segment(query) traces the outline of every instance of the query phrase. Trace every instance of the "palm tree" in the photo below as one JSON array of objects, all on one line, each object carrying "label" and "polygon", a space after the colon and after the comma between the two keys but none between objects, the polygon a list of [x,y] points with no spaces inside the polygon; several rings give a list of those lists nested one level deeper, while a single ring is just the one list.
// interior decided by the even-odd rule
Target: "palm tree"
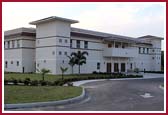
[{"label": "palm tree", "polygon": [[36,70],[42,74],[42,80],[44,81],[45,74],[52,72],[48,69],[42,68],[44,69],[39,70],[39,69]]},{"label": "palm tree", "polygon": [[65,72],[69,69],[66,67],[67,68],[60,67],[62,74],[62,80],[65,78],[63,77]]},{"label": "palm tree", "polygon": [[74,56],[75,64],[79,65],[78,66],[78,72],[80,75],[80,66],[84,64],[86,64],[86,59],[85,55],[88,55],[88,52],[84,51],[84,52],[79,51],[76,53],[77,52],[72,52],[71,55],[73,58]]},{"label": "palm tree", "polygon": [[75,58],[71,56],[67,56],[69,59],[69,63],[67,63],[71,66],[72,70],[72,75],[73,73],[73,68],[75,64]]}]

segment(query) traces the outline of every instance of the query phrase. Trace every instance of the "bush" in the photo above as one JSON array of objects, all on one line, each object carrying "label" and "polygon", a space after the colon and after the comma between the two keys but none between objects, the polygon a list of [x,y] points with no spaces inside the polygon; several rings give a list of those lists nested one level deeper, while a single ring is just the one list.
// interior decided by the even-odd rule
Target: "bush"
[{"label": "bush", "polygon": [[36,80],[34,80],[30,82],[30,85],[33,86],[38,86],[38,83],[40,83]]},{"label": "bush", "polygon": [[146,71],[143,73],[157,73],[164,74],[164,71]]},{"label": "bush", "polygon": [[29,85],[31,81],[30,78],[25,78],[24,82],[25,83],[23,84],[28,86]]},{"label": "bush", "polygon": [[6,79],[4,79],[4,85],[8,85],[8,82],[10,82]]},{"label": "bush", "polygon": [[97,72],[95,71],[92,72],[93,74],[97,74]]},{"label": "bush", "polygon": [[47,85],[47,81],[45,81],[41,80],[40,82],[41,86],[46,86]]},{"label": "bush", "polygon": [[18,80],[13,78],[12,77],[12,82],[14,85],[18,85]]}]

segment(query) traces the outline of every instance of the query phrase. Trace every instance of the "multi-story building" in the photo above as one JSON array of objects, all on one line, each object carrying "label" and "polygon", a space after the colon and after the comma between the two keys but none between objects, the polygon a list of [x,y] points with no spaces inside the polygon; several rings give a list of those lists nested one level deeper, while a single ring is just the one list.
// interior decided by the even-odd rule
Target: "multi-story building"
[{"label": "multi-story building", "polygon": [[[60,66],[68,67],[67,75],[71,73],[71,68],[69,64],[68,65],[69,59],[67,56],[73,52],[82,51],[87,51],[88,53],[86,64],[81,66],[81,73],[92,73],[93,71],[102,72],[127,72],[133,70],[137,68],[141,71],[161,71],[161,41],[164,38],[149,35],[137,38],[135,38],[94,31],[87,30],[76,28],[71,27],[71,24],[78,23],[78,21],[74,20],[57,17],[53,16],[53,17],[46,18],[35,21],[29,23],[35,25],[36,25],[36,29],[30,28],[22,28],[6,31],[4,35],[5,58],[4,61],[5,71],[18,72],[35,72],[37,67],[39,69],[45,68],[51,70],[52,74],[61,74]],[[74,66],[74,73],[78,73],[78,66]]]}]

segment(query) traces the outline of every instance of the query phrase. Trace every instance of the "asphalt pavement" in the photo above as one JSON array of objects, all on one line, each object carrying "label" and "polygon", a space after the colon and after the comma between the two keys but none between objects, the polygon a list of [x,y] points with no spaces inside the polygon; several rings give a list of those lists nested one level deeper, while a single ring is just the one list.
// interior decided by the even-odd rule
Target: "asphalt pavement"
[{"label": "asphalt pavement", "polygon": [[85,87],[87,93],[87,97],[83,100],[79,102],[71,104],[62,105],[56,106],[50,106],[44,107],[30,108],[14,109],[15,112],[16,111],[163,111],[164,109],[164,92],[162,88],[160,88],[160,85],[164,83],[164,78],[153,78],[151,79],[143,79],[123,80],[113,80],[97,81],[84,84],[81,86]]}]

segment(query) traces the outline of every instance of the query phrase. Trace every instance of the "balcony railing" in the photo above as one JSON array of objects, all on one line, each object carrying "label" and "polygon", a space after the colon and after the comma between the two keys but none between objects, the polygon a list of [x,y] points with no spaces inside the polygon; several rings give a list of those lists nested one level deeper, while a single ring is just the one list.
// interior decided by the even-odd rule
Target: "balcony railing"
[{"label": "balcony railing", "polygon": [[106,57],[137,57],[138,53],[138,50],[133,48],[105,48],[103,51],[103,56]]}]

